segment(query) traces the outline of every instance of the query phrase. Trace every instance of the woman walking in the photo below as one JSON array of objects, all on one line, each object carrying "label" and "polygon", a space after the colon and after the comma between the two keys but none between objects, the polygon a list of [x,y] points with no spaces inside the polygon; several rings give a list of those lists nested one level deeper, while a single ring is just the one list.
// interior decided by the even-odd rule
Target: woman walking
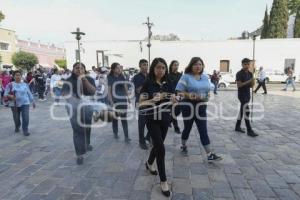
[{"label": "woman walking", "polygon": [[194,122],[196,123],[200,136],[201,142],[207,154],[208,161],[222,160],[222,158],[214,153],[212,151],[210,147],[210,141],[207,130],[207,115],[206,111],[207,107],[206,101],[207,103],[209,99],[209,93],[212,87],[212,85],[207,75],[204,74],[204,63],[202,59],[198,57],[193,57],[185,70],[185,74],[181,78],[176,88],[176,89],[181,97],[182,95],[184,104],[181,106],[182,110],[182,114],[184,121],[184,129],[182,133],[182,144],[181,149],[184,154],[188,152],[187,148],[186,143],[188,139]]},{"label": "woman walking", "polygon": [[[180,80],[182,74],[178,72],[179,62],[175,60],[173,60],[170,65],[169,67],[169,71],[168,80],[170,82],[172,89],[172,93],[175,93],[175,90],[179,80]],[[178,105],[174,105],[172,111],[173,109],[172,118],[172,122],[174,129],[177,134],[181,134],[180,128],[179,128],[178,124],[177,117],[180,113],[180,108]]]},{"label": "woman walking", "polygon": [[73,130],[73,140],[76,153],[77,157],[77,164],[82,166],[83,162],[83,156],[87,151],[91,151],[94,149],[90,143],[93,108],[89,103],[89,98],[95,94],[96,89],[94,81],[92,78],[86,75],[85,64],[77,62],[73,66],[73,70],[71,76],[67,79],[66,79],[62,88],[62,95],[66,98],[67,104],[66,108],[69,116],[71,125]]},{"label": "woman walking", "polygon": [[[6,87],[4,94],[4,99],[5,97],[8,101],[12,111],[15,127],[15,132],[19,132],[20,130],[21,125],[22,125],[22,129],[24,136],[28,136],[31,134],[28,132],[29,120],[29,109],[31,102],[33,106],[35,109],[35,105],[33,96],[31,92],[27,83],[22,82],[22,75],[20,71],[15,71],[14,74],[14,82],[9,83]],[[21,116],[22,118],[22,124],[21,121]]]},{"label": "woman walking", "polygon": [[[114,63],[111,65],[111,69],[109,75],[107,76],[108,88],[108,100],[111,106],[120,111],[120,116],[123,129],[125,138],[125,142],[129,142],[132,140],[129,138],[128,131],[128,126],[127,117],[126,110],[127,112],[128,103],[130,103],[130,100],[128,96],[128,89],[126,83],[125,85],[126,80],[124,76],[123,75],[121,67],[119,63]],[[114,135],[114,136],[117,140],[119,138],[118,133],[118,119],[114,118],[112,122],[112,127]]]},{"label": "woman walking", "polygon": [[[168,72],[167,65],[164,59],[160,58],[155,58],[151,64],[149,73],[148,78],[141,89],[140,102],[139,107],[143,110],[142,108],[147,109],[146,116],[146,123],[153,145],[148,159],[145,165],[147,170],[153,175],[157,175],[157,171],[155,169],[153,164],[156,158],[156,163],[158,168],[158,172],[160,179],[161,190],[163,194],[168,197],[170,196],[170,192],[167,181],[165,169],[165,152],[164,141],[166,137],[168,129],[171,119],[170,111],[172,104],[167,104],[171,101],[176,102],[174,94],[170,99],[170,95],[172,92],[171,84],[167,82],[167,78]],[[162,105],[168,106],[167,108]]]}]

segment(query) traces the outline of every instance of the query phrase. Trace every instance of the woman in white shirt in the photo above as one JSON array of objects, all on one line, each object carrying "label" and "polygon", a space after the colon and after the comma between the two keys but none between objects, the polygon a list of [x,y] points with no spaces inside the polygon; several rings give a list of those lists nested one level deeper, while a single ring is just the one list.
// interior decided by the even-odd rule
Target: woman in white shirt
[{"label": "woman in white shirt", "polygon": [[62,83],[61,79],[61,75],[59,75],[58,71],[59,70],[55,68],[54,71],[54,73],[51,77],[50,84],[50,88],[54,95],[55,101],[57,104],[59,101],[59,100],[61,93]]}]

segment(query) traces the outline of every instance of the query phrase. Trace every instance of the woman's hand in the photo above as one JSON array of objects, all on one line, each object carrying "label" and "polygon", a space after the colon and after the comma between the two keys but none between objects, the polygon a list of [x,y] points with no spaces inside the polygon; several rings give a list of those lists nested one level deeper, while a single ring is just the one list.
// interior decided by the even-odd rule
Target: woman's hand
[{"label": "woman's hand", "polygon": [[164,97],[163,93],[156,93],[153,98],[152,101],[154,102],[158,102],[164,99]]},{"label": "woman's hand", "polygon": [[173,104],[179,103],[178,102],[178,101],[175,94],[174,93],[171,97],[171,100]]}]

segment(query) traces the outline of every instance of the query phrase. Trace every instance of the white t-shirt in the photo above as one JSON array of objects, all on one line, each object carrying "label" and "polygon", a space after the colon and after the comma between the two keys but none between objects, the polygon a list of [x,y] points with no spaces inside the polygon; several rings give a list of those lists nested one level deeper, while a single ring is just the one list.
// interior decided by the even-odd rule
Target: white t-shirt
[{"label": "white t-shirt", "polygon": [[50,88],[59,87],[60,79],[61,81],[61,76],[57,74],[53,74],[51,77],[50,86]]}]

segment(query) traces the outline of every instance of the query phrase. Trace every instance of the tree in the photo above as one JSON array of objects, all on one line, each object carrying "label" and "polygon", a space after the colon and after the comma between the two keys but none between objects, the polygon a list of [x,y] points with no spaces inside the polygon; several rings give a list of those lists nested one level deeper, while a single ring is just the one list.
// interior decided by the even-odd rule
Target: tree
[{"label": "tree", "polygon": [[299,7],[297,12],[295,21],[294,30],[294,37],[296,38],[300,38],[300,7]]},{"label": "tree", "polygon": [[269,28],[268,34],[269,38],[286,38],[287,36],[287,32],[289,16],[288,4],[288,0],[274,0],[273,3],[270,15],[270,19]]},{"label": "tree", "polygon": [[55,63],[62,69],[66,69],[67,67],[67,63],[65,59],[59,59],[55,60]]},{"label": "tree", "polygon": [[268,7],[266,7],[265,16],[263,22],[263,27],[261,35],[262,40],[263,39],[268,38],[269,26],[269,20]]},{"label": "tree", "polygon": [[22,51],[21,51],[13,54],[12,59],[13,64],[18,68],[21,69],[29,71],[37,64],[38,64],[38,59],[35,54],[30,53]]},{"label": "tree", "polygon": [[0,12],[0,22],[5,19],[5,16],[2,12],[1,10]]},{"label": "tree", "polygon": [[298,9],[300,6],[300,0],[289,0],[288,4],[289,12],[290,10],[290,15],[296,14],[298,10]]}]

